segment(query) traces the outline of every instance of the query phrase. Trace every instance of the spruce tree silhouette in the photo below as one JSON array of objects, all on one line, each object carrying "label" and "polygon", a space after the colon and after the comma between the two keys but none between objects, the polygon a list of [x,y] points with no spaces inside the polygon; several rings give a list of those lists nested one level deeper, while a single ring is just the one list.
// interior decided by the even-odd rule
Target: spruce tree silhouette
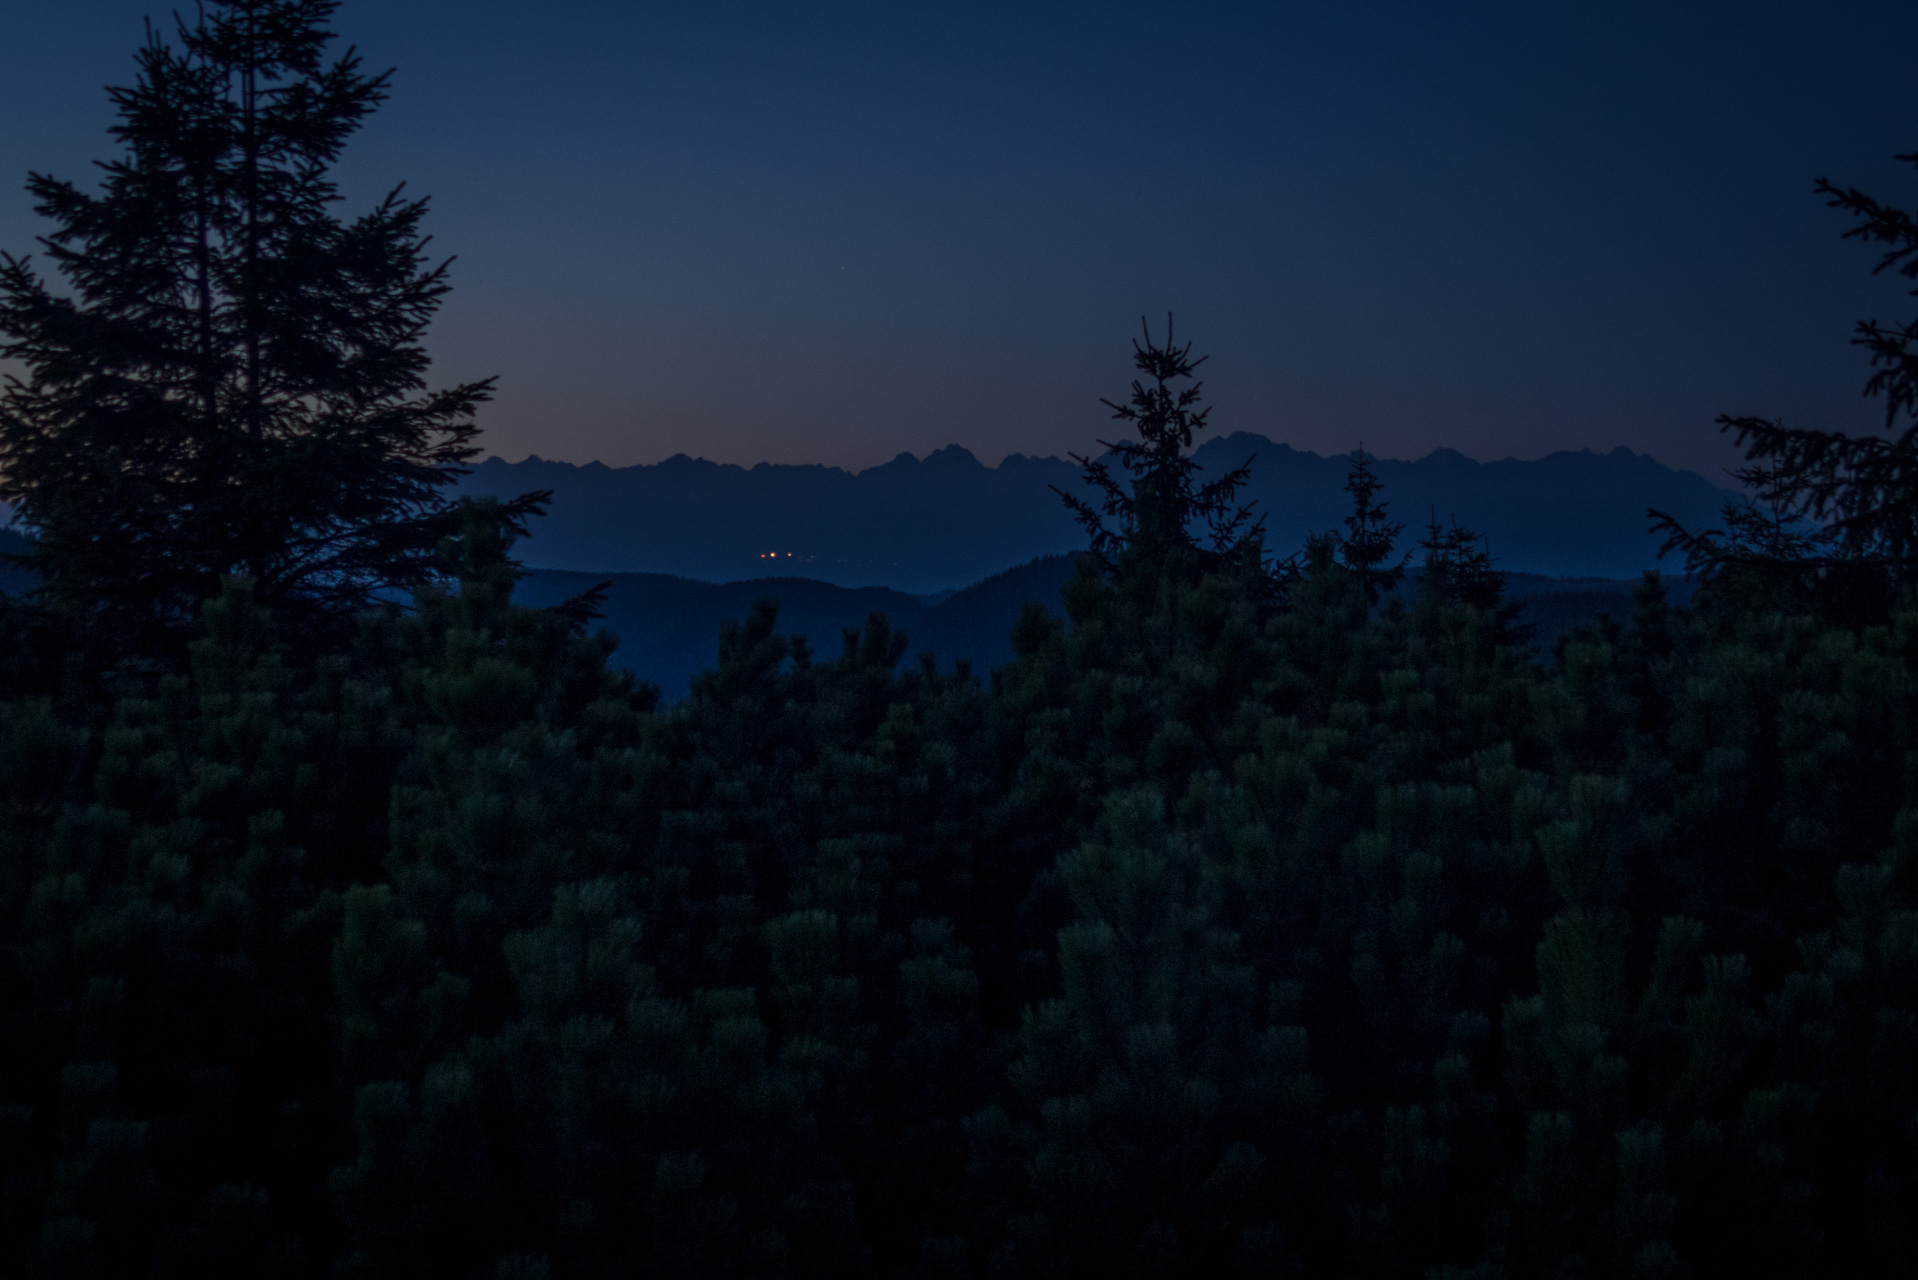
[{"label": "spruce tree silhouette", "polygon": [[[1200,467],[1189,454],[1194,435],[1205,427],[1211,408],[1200,408],[1202,383],[1174,389],[1174,384],[1191,379],[1207,357],[1192,358],[1190,342],[1180,347],[1174,343],[1172,317],[1168,315],[1165,344],[1156,343],[1143,319],[1144,341],[1134,340],[1134,365],[1144,378],[1133,380],[1130,400],[1124,405],[1104,400],[1116,419],[1133,425],[1138,440],[1098,441],[1130,478],[1130,486],[1115,475],[1107,460],[1068,455],[1083,468],[1084,481],[1103,495],[1097,505],[1054,487],[1089,534],[1090,550],[1116,580],[1134,571],[1159,577],[1178,561],[1190,572],[1204,572],[1236,557],[1260,554],[1263,521],[1253,522],[1251,508],[1232,503],[1238,489],[1248,481],[1252,459],[1207,483],[1198,482]],[[1202,523],[1210,546],[1200,544],[1192,529]]]},{"label": "spruce tree silhouette", "polygon": [[[1683,552],[1689,569],[1748,605],[1818,609],[1853,618],[1882,618],[1902,589],[1918,579],[1918,320],[1888,325],[1873,319],[1858,323],[1853,342],[1868,351],[1873,369],[1864,393],[1884,397],[1884,435],[1859,435],[1786,426],[1780,421],[1753,416],[1721,415],[1716,422],[1744,448],[1748,465],[1734,473],[1755,499],[1725,506],[1724,528],[1692,532],[1667,513],[1651,510],[1652,527],[1667,534],[1664,552]],[[1873,274],[1891,271],[1918,286],[1918,216],[1820,177],[1814,189],[1856,220],[1844,236],[1883,246]],[[1918,151],[1894,157],[1918,167]]]},{"label": "spruce tree silhouette", "polygon": [[[40,243],[69,293],[54,292],[26,259],[0,254],[0,352],[27,366],[0,394],[0,492],[37,537],[32,557],[47,603],[134,648],[171,649],[227,575],[249,577],[262,604],[319,622],[435,576],[437,545],[458,523],[441,492],[475,453],[473,410],[489,396],[490,380],[427,392],[422,334],[447,290],[447,262],[429,266],[420,227],[428,205],[395,189],[370,211],[347,223],[333,216],[338,191],[327,175],[349,137],[386,96],[389,74],[367,75],[353,50],[327,59],[334,0],[209,0],[167,40],[149,26],[134,86],[112,89],[121,155],[108,162],[97,194],[38,172],[27,183],[41,214],[58,224]],[[538,510],[540,494],[503,505],[499,518],[518,523]]]},{"label": "spruce tree silhouette", "polygon": [[1419,576],[1419,597],[1426,604],[1452,603],[1492,612],[1498,638],[1505,643],[1529,643],[1536,633],[1535,624],[1517,622],[1524,605],[1506,599],[1507,574],[1497,568],[1489,550],[1489,540],[1452,519],[1449,526],[1441,524],[1432,508],[1424,536],[1417,545],[1424,554]]},{"label": "spruce tree silhouette", "polygon": [[1335,536],[1343,564],[1357,576],[1365,591],[1369,604],[1377,605],[1382,593],[1396,587],[1403,578],[1410,553],[1401,556],[1392,564],[1397,539],[1404,529],[1404,524],[1388,520],[1386,504],[1376,498],[1383,485],[1371,471],[1368,458],[1362,445],[1354,456],[1345,487],[1353,502],[1352,514],[1346,517],[1347,533]]}]

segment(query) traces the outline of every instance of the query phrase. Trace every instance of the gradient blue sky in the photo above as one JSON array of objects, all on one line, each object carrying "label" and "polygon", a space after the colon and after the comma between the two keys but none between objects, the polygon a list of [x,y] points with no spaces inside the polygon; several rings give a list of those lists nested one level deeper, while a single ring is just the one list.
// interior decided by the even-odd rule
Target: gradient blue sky
[{"label": "gradient blue sky", "polygon": [[[1907,318],[1915,306],[1809,191],[1818,174],[1918,204],[1918,176],[1890,156],[1918,149],[1918,3],[1407,4],[551,4],[346,0],[335,25],[378,68],[397,67],[392,99],[355,142],[340,173],[354,209],[398,179],[433,197],[435,247],[460,259],[431,344],[444,380],[499,374],[500,394],[482,417],[493,452],[629,465],[683,452],[720,460],[869,464],[958,441],[984,458],[1085,449],[1108,425],[1097,398],[1122,394],[1139,315],[1172,312],[1203,351],[1216,428],[1258,431],[1307,449],[1415,457],[1444,444],[1481,459],[1622,444],[1714,475],[1733,458],[1710,424],[1719,411],[1777,414],[1794,423],[1869,430],[1877,421],[1848,332],[1860,316]],[[22,252],[41,228],[20,185],[30,168],[78,178],[109,151],[106,85],[128,80],[148,1],[68,0],[10,7],[0,45],[0,248]]]}]

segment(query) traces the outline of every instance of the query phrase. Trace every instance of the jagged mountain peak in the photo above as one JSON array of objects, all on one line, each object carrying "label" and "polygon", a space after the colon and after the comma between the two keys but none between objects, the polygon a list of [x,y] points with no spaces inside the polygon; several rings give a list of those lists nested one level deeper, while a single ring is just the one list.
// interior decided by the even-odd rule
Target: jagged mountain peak
[{"label": "jagged mountain peak", "polygon": [[[465,479],[464,491],[510,496],[536,487],[554,490],[554,506],[521,549],[533,568],[666,573],[717,582],[763,576],[770,568],[848,586],[882,585],[916,593],[954,589],[1035,557],[1081,550],[1085,536],[1055,492],[1080,485],[1080,467],[1068,459],[1012,454],[990,467],[961,445],[949,444],[920,457],[909,452],[857,472],[833,466],[761,463],[749,468],[678,455],[657,463],[626,467],[580,466],[530,456],[518,464],[490,458]],[[1445,447],[1416,460],[1372,459],[1394,518],[1413,524],[1435,512],[1488,535],[1506,567],[1527,572],[1621,579],[1656,565],[1660,540],[1650,533],[1645,509],[1656,506],[1691,522],[1711,524],[1730,493],[1694,473],[1672,469],[1650,456],[1619,445],[1607,451],[1559,451],[1538,459],[1482,461]],[[1315,532],[1338,527],[1347,511],[1343,483],[1351,455],[1323,455],[1240,430],[1204,440],[1194,454],[1214,474],[1254,458],[1251,481],[1241,493],[1266,519],[1267,545],[1282,552]]]}]

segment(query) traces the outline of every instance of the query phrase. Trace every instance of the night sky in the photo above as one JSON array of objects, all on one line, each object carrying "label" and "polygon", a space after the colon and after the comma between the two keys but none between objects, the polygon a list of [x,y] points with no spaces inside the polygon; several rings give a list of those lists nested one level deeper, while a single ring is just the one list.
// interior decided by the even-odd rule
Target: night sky
[{"label": "night sky", "polygon": [[[1483,459],[1621,444],[1714,476],[1733,456],[1711,426],[1717,412],[1766,413],[1799,425],[1867,429],[1878,423],[1848,331],[1859,317],[1910,318],[1914,305],[1809,191],[1821,173],[1908,206],[1918,202],[1918,174],[1890,157],[1918,149],[1918,3],[1125,5],[496,3],[347,0],[335,24],[376,69],[397,67],[392,98],[351,147],[340,174],[353,211],[398,179],[433,197],[435,247],[460,259],[432,344],[441,381],[500,375],[484,441],[497,454],[632,464],[683,452],[727,462],[823,462],[859,468],[957,441],[984,458],[1083,450],[1109,426],[1097,398],[1123,393],[1139,315],[1171,312],[1205,353],[1215,428],[1257,431],[1307,449],[1415,457],[1444,444]],[[21,187],[29,168],[76,178],[109,153],[106,84],[127,82],[149,0],[9,5],[0,53],[0,247],[20,253],[42,229]]]}]

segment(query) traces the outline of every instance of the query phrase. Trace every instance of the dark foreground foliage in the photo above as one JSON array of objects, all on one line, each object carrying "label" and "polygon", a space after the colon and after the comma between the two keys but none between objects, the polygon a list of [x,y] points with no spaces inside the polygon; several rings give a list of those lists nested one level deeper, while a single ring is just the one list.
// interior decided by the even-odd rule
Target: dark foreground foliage
[{"label": "dark foreground foliage", "polygon": [[1630,631],[1581,633],[1546,670],[1501,640],[1497,610],[1431,592],[1379,609],[1327,547],[1276,609],[1238,561],[1143,586],[1089,561],[1066,595],[1069,626],[1034,608],[1017,629],[1018,658],[985,683],[906,660],[909,644],[877,618],[829,654],[780,633],[770,604],[727,632],[689,701],[663,710],[567,618],[509,604],[513,571],[497,515],[469,511],[455,590],[423,592],[412,614],[369,614],[350,647],[313,658],[238,583],[210,605],[187,672],[65,693],[58,661],[15,660],[0,713],[0,1178],[0,1271],[51,1276],[1158,1275],[1601,1276],[1902,1275],[1912,1255],[1918,1065],[1918,613],[1861,629],[1783,615],[1673,611],[1648,582]]}]

